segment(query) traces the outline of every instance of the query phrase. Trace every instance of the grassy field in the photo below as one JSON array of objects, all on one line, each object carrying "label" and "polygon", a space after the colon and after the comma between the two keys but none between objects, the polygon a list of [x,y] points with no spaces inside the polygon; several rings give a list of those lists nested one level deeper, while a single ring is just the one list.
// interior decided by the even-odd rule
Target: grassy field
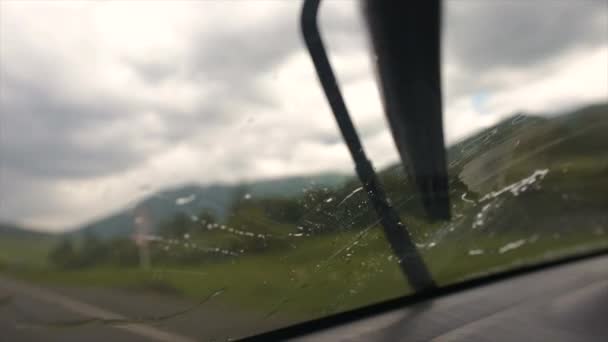
[{"label": "grassy field", "polygon": [[[278,248],[246,251],[238,256],[191,263],[165,262],[152,259],[152,269],[144,270],[134,266],[102,264],[68,270],[48,263],[49,251],[59,243],[55,237],[9,237],[0,239],[0,268],[4,273],[42,285],[69,287],[110,288],[186,298],[196,302],[219,290],[224,291],[216,299],[236,309],[257,312],[260,317],[279,315],[302,320],[318,317],[405,295],[412,291],[400,272],[396,259],[392,255],[379,226],[364,229],[346,228],[330,233],[285,235]],[[465,279],[587,251],[608,247],[608,215],[605,210],[608,203],[604,189],[608,188],[602,173],[607,163],[601,161],[551,164],[551,172],[518,196],[507,191],[485,202],[479,197],[474,204],[455,200],[454,218],[451,222],[430,224],[414,216],[403,218],[436,282],[441,285],[454,283]],[[249,239],[222,231],[211,231],[169,244],[167,239],[155,241],[151,248],[153,252],[162,252],[171,246],[172,252],[189,251],[194,246],[213,247],[213,243]],[[274,232],[295,230],[295,227],[276,225]],[[571,174],[586,175],[584,184]],[[587,191],[585,185],[593,184],[593,191]],[[528,176],[531,169],[516,177]],[[274,224],[266,219],[261,226]]]},{"label": "grassy field", "polygon": [[[411,293],[411,290],[401,275],[396,261],[391,255],[378,228],[374,227],[363,233],[346,233],[304,239],[288,252],[256,255],[245,255],[226,262],[184,267],[154,266],[146,272],[137,268],[113,267],[99,267],[70,271],[57,270],[44,265],[44,248],[48,248],[47,242],[38,242],[42,249],[32,253],[29,267],[5,267],[5,272],[39,284],[86,287],[115,288],[137,291],[145,291],[168,295],[176,295],[196,300],[204,298],[214,291],[224,290],[219,300],[236,307],[259,311],[260,315],[287,314],[291,317],[308,318],[345,310]],[[608,247],[608,236],[601,233],[549,235],[511,233],[493,237],[481,235],[464,237],[462,233],[439,230],[421,250],[437,282],[442,285],[489,273],[594,249]],[[17,250],[13,249],[11,253],[15,256]]]},{"label": "grassy field", "polygon": [[0,237],[0,265],[7,267],[11,266],[23,268],[42,268],[48,266],[48,254],[55,245],[57,239],[51,236],[35,237],[5,236]]}]

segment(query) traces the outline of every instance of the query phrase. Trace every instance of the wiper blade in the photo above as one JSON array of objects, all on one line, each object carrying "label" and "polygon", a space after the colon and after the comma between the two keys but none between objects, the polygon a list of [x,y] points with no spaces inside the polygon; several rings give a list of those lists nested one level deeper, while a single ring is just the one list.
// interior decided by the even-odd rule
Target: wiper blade
[{"label": "wiper blade", "polygon": [[440,37],[441,5],[440,0],[421,0],[399,1],[365,0],[365,12],[374,48],[385,110],[402,162],[419,191],[424,208],[431,219],[446,220],[450,218],[450,209],[448,183],[442,121],[442,105],[440,67]]},{"label": "wiper blade", "polygon": [[316,69],[319,79],[344,139],[356,166],[356,171],[380,220],[385,235],[393,252],[399,260],[400,268],[412,287],[417,291],[422,291],[435,287],[435,283],[421,256],[415,246],[406,228],[402,223],[397,213],[388,201],[383,188],[371,164],[364,151],[355,128],[351,120],[326,53],[317,25],[317,16],[320,0],[305,0],[301,18],[301,25],[304,39]]}]

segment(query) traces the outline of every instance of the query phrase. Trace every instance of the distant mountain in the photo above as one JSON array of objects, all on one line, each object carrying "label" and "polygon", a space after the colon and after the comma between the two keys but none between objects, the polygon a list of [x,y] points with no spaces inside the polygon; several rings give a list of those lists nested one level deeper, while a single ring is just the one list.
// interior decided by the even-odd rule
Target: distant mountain
[{"label": "distant mountain", "polygon": [[3,237],[27,238],[31,238],[46,237],[51,236],[51,234],[40,232],[22,227],[13,224],[7,223],[0,223],[0,239]]},{"label": "distant mountain", "polygon": [[[224,219],[231,205],[238,200],[245,200],[249,198],[280,197],[291,197],[302,193],[304,189],[315,187],[328,187],[333,188],[341,185],[352,176],[331,173],[308,176],[301,176],[255,181],[250,183],[209,185],[205,186],[191,184],[171,189],[164,190],[150,195],[135,205],[135,207],[144,208],[149,213],[153,229],[158,228],[159,224],[180,212],[194,217],[205,211],[211,213],[220,220]],[[134,217],[133,208],[126,209],[88,224],[72,232],[73,235],[92,233],[100,237],[106,238],[134,234]]]}]

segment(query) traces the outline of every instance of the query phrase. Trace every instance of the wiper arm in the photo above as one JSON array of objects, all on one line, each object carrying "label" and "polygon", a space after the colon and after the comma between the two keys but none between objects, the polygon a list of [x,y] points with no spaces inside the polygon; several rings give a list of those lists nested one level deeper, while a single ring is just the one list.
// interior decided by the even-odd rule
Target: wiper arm
[{"label": "wiper arm", "polygon": [[384,234],[399,262],[400,268],[412,287],[417,291],[427,290],[436,286],[421,256],[415,246],[406,228],[401,221],[396,211],[389,203],[384,190],[371,164],[364,151],[355,128],[351,120],[326,53],[317,25],[317,16],[320,0],[305,0],[301,18],[301,26],[305,42],[315,66],[319,79],[344,139],[356,166],[356,171],[381,222]]}]

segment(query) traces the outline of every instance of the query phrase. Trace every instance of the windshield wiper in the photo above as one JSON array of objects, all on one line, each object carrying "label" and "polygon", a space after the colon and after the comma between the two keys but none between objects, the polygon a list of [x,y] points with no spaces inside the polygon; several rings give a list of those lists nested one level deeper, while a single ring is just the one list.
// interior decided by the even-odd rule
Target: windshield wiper
[{"label": "windshield wiper", "polygon": [[[355,128],[351,120],[326,53],[317,25],[317,16],[320,0],[305,0],[301,18],[301,26],[305,42],[315,66],[319,79],[344,139],[356,166],[356,171],[381,222],[385,236],[399,261],[400,268],[412,287],[417,291],[428,290],[436,286],[434,281],[421,256],[395,209],[389,203],[381,183],[365,153]],[[410,161],[416,182],[421,186],[423,196],[432,206],[425,205],[430,216],[442,218],[449,217],[449,210],[445,211],[444,204],[449,208],[449,203],[445,202],[447,198],[447,183],[445,173],[445,158],[442,158],[444,175],[439,177],[428,170],[429,166],[439,167],[441,163],[436,164],[419,161],[420,153],[413,153]],[[426,147],[418,145],[420,137],[402,139],[404,131],[393,128],[393,133],[402,156],[406,155],[413,148],[423,148],[426,152]],[[389,119],[391,126],[400,125],[409,125],[412,121],[400,110],[406,108],[403,102],[395,101],[398,107],[391,101]],[[393,96],[391,83],[387,80],[382,80],[386,103],[386,98]],[[441,120],[439,118],[439,128],[441,148],[440,158],[444,156]],[[426,124],[423,117],[418,114],[415,118],[420,125]],[[445,195],[434,195],[429,192],[445,191]],[[441,116],[441,103],[439,102],[439,116]],[[444,198],[442,203],[435,198]],[[381,76],[390,69],[380,72]],[[429,134],[437,133],[428,129]],[[432,134],[426,139],[433,139]],[[436,127],[436,119],[434,125],[425,125]],[[427,152],[435,152],[435,148]],[[438,114],[435,110],[431,115]],[[440,90],[434,88],[430,91]]]},{"label": "windshield wiper", "polygon": [[403,164],[418,188],[424,208],[430,220],[449,220],[450,210],[447,173],[442,118],[442,102],[440,68],[440,33],[441,5],[440,0],[415,0],[403,1],[365,0],[365,12],[376,56],[376,61],[386,114]]}]

